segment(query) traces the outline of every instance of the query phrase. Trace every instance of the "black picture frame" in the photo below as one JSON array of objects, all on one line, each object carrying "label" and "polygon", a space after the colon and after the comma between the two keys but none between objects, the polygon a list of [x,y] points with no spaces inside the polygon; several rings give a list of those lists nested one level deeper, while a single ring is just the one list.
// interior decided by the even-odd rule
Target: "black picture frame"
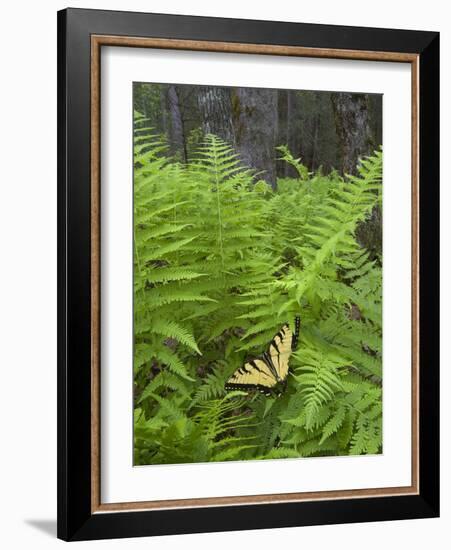
[{"label": "black picture frame", "polygon": [[[58,537],[65,540],[76,540],[238,530],[309,525],[437,517],[439,513],[439,33],[431,32],[322,25],[77,9],[66,9],[58,13]],[[91,503],[91,343],[91,133],[91,35],[102,35],[305,47],[348,51],[393,52],[417,54],[419,63],[418,97],[419,101],[419,368],[419,492],[415,495],[388,496],[248,505],[93,513]]]}]

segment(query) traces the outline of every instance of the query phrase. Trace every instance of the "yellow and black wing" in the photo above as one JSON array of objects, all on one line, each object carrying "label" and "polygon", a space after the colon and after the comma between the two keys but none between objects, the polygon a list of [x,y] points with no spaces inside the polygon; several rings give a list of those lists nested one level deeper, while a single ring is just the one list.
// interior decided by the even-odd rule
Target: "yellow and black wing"
[{"label": "yellow and black wing", "polygon": [[275,386],[278,382],[270,365],[269,366],[264,358],[256,358],[248,361],[241,367],[237,369],[227,381],[225,387],[226,390],[244,390],[242,391],[258,390],[265,393]]},{"label": "yellow and black wing", "polygon": [[278,381],[284,382],[288,376],[289,366],[289,361],[292,351],[296,349],[300,325],[300,318],[296,316],[295,323],[295,332],[292,331],[288,324],[284,324],[278,333],[274,337],[269,346],[267,354],[276,373]]}]

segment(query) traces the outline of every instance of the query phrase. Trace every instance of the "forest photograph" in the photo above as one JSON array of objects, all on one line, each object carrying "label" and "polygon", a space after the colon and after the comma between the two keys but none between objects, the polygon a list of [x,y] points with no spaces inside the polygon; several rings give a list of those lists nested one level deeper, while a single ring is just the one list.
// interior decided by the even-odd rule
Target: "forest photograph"
[{"label": "forest photograph", "polygon": [[377,94],[134,82],[133,87],[133,226],[134,366],[133,378],[134,466],[376,454],[383,453],[382,436],[382,95]]}]

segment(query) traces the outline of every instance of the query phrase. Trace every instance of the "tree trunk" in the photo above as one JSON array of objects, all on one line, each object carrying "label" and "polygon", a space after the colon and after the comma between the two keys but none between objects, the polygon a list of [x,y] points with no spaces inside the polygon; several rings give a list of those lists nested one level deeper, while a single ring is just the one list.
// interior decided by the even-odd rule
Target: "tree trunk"
[{"label": "tree trunk", "polygon": [[371,153],[375,147],[374,138],[370,132],[368,96],[364,94],[342,93],[333,93],[331,97],[334,113],[336,129],[340,144],[342,161],[342,172],[345,174],[356,174],[359,159]]},{"label": "tree trunk", "polygon": [[162,133],[166,136],[168,132],[167,109],[167,95],[166,91],[162,85],[160,88],[160,100],[161,118],[160,116]]},{"label": "tree trunk", "polygon": [[232,120],[232,111],[231,94],[230,89],[226,88],[212,87],[203,87],[198,89],[197,97],[197,101],[202,121],[202,127],[205,134],[213,134],[235,146],[235,141],[234,130]]},{"label": "tree trunk", "polygon": [[[357,167],[359,159],[372,153],[376,146],[375,137],[371,131],[369,111],[369,99],[366,94],[337,93],[331,96],[334,112],[336,127],[342,150],[342,169],[344,174],[357,174]],[[382,252],[382,212],[377,205],[367,220],[360,223],[357,228],[356,235],[359,244],[368,250],[371,258],[377,258]]]},{"label": "tree trunk", "polygon": [[[288,90],[279,90],[278,95],[278,104],[277,108],[278,122],[278,130],[276,138],[276,145],[287,145],[289,132],[287,115],[288,111]],[[289,164],[279,159],[276,163],[276,173],[277,177],[287,177],[287,168],[289,169]],[[275,157],[278,157],[277,153]]]},{"label": "tree trunk", "polygon": [[183,120],[181,114],[178,92],[175,86],[171,85],[168,89],[168,98],[171,121],[171,140],[174,153],[180,155],[182,162],[186,162],[187,157],[186,152],[186,145],[185,141]]},{"label": "tree trunk", "polygon": [[255,169],[260,173],[256,176],[264,180],[275,189],[276,186],[276,141],[278,116],[277,109],[278,103],[277,90],[272,90],[245,88],[236,88],[233,93],[232,100],[236,146],[242,160],[245,165]]},{"label": "tree trunk", "polygon": [[320,164],[317,159],[320,158],[319,151],[319,143],[320,121],[320,111],[315,116],[313,122],[313,130],[312,147],[311,168],[313,172],[318,169]]},{"label": "tree trunk", "polygon": [[[290,90],[286,90],[286,97],[287,101],[286,110],[286,131],[285,142],[288,148],[293,155],[297,154],[292,150],[290,141],[292,141],[291,136],[292,128],[293,106],[293,92]],[[285,165],[285,174],[284,172],[285,177],[290,177],[290,168],[293,168],[290,164],[286,162]]]}]

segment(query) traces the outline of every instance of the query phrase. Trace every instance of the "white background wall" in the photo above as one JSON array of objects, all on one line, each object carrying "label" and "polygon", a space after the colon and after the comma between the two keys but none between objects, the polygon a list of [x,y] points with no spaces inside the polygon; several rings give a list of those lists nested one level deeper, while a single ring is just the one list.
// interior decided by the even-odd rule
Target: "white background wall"
[{"label": "white background wall", "polygon": [[[2,79],[0,88],[0,251],[2,259],[0,273],[0,361],[2,377],[0,387],[0,543],[5,548],[53,548],[64,543],[55,539],[56,522],[56,11],[68,5],[60,0],[26,1],[2,4],[0,42]],[[143,548],[151,544],[153,549],[202,549],[252,546],[266,549],[291,545],[302,548],[371,549],[406,547],[412,550],[428,547],[443,548],[450,537],[451,506],[450,465],[451,456],[450,403],[448,392],[450,385],[450,254],[451,217],[450,213],[450,109],[451,23],[446,2],[439,0],[400,2],[377,0],[365,3],[360,0],[322,0],[315,2],[229,0],[225,2],[173,0],[137,1],[72,1],[71,7],[96,8],[336,24],[436,30],[442,33],[442,215],[442,450],[442,515],[440,519],[210,534],[84,543],[82,547]]]}]

